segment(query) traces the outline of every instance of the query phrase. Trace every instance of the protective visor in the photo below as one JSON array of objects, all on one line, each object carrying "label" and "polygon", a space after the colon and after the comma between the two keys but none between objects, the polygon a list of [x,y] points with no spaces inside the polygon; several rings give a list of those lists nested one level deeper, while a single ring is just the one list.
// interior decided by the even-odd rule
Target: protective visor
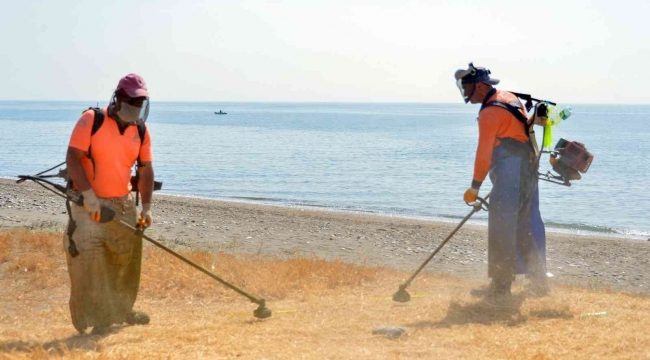
[{"label": "protective visor", "polygon": [[468,83],[464,84],[463,85],[462,79],[457,79],[456,84],[465,103],[469,103],[470,99],[474,92],[475,87],[475,83],[471,83],[472,85],[472,90],[470,94],[466,94],[465,90],[463,86],[464,85],[468,86]]},{"label": "protective visor", "polygon": [[[464,78],[475,73],[474,69],[473,71],[473,66],[474,65],[470,64],[470,68],[465,70],[464,69],[460,69],[456,71],[454,75],[456,80],[456,84],[465,103],[469,103],[470,99],[473,94],[473,90],[472,89],[472,94],[467,94],[466,96],[463,86],[463,78]],[[464,82],[467,83],[467,81]]]},{"label": "protective visor", "polygon": [[132,125],[139,125],[145,123],[148,117],[150,100],[144,97],[136,98],[131,98],[122,96],[118,96],[116,101],[119,101],[119,110],[115,113],[124,123]]},{"label": "protective visor", "polygon": [[140,123],[144,124],[146,121],[148,117],[149,111],[150,102],[148,98],[143,104],[143,105],[141,108],[140,116],[139,119]]}]

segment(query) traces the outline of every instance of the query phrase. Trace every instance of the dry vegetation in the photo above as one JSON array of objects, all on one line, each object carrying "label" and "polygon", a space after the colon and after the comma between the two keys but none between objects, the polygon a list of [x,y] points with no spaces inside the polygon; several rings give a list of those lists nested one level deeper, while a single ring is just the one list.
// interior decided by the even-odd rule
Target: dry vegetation
[{"label": "dry vegetation", "polygon": [[[77,335],[71,324],[67,307],[68,279],[59,233],[12,230],[0,234],[0,358],[16,359],[65,358],[256,358],[379,358],[506,359],[610,359],[617,358],[650,359],[650,301],[644,297],[606,291],[555,286],[552,298],[525,299],[520,285],[516,287],[515,301],[508,306],[497,307],[470,296],[468,291],[477,284],[441,275],[421,275],[409,290],[415,298],[408,304],[396,304],[389,298],[406,274],[387,269],[361,267],[306,258],[285,261],[259,258],[244,258],[223,254],[192,253],[186,254],[224,278],[267,299],[274,314],[269,320],[257,320],[251,316],[255,305],[169,255],[150,246],[146,248],[140,297],[136,305],[153,316],[149,326],[117,326],[106,336]],[[371,335],[372,328],[379,325],[397,325],[407,328],[409,335],[397,341]],[[595,312],[608,312],[604,317],[584,316]]]}]

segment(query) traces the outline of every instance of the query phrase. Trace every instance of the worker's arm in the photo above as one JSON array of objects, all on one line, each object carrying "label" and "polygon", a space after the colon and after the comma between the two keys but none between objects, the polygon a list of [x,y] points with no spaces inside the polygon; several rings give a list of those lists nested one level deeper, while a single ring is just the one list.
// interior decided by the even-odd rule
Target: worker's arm
[{"label": "worker's arm", "polygon": [[497,141],[497,133],[499,125],[499,117],[494,112],[492,107],[481,112],[478,122],[479,124],[479,139],[476,154],[474,169],[473,179],[471,187],[477,190],[480,188],[488,173],[491,165],[491,160],[494,148]]},{"label": "worker's arm", "polygon": [[86,156],[86,152],[82,150],[72,147],[68,147],[66,158],[66,163],[69,176],[83,196],[83,209],[89,214],[92,221],[99,222],[101,221],[101,206],[99,200],[87,179],[86,175],[81,164],[81,159]]},{"label": "worker's arm", "polygon": [[142,210],[140,214],[139,223],[141,227],[149,227],[152,223],[152,197],[154,186],[154,179],[153,158],[151,146],[151,139],[149,131],[145,124],[145,135],[139,151],[139,165],[137,168],[138,186],[142,199]]},{"label": "worker's arm", "polygon": [[91,188],[91,186],[87,179],[84,171],[81,164],[81,159],[87,156],[87,154],[85,151],[72,147],[68,147],[66,158],[66,162],[68,175],[76,185],[77,189],[82,192],[87,190]]},{"label": "worker's arm", "polygon": [[497,140],[496,136],[499,124],[499,118],[491,111],[494,110],[489,108],[481,112],[478,119],[479,127],[479,139],[475,159],[473,179],[471,185],[463,195],[463,199],[466,203],[471,204],[475,202],[478,196],[479,190],[490,169],[493,150]]},{"label": "worker's arm", "polygon": [[69,176],[83,196],[83,202],[84,210],[89,213],[92,221],[101,221],[101,209],[99,201],[87,178],[81,163],[82,158],[88,156],[87,150],[81,150],[90,148],[92,126],[94,118],[94,111],[90,110],[83,113],[72,132],[66,156],[66,163]]},{"label": "worker's arm", "polygon": [[152,205],[152,197],[154,185],[154,172],[152,162],[149,161],[143,162],[138,166],[138,188],[142,197],[142,210],[138,221],[140,227],[147,228],[151,226],[153,222]]},{"label": "worker's arm", "polygon": [[154,185],[154,171],[152,162],[148,161],[147,162],[143,162],[137,167],[138,175],[138,189],[140,192],[143,204],[150,204],[152,201],[152,197]]}]

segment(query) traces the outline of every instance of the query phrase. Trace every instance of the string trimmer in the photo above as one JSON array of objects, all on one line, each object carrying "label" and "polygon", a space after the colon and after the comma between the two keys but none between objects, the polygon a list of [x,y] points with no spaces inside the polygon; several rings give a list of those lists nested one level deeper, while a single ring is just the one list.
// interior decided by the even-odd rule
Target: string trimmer
[{"label": "string trimmer", "polygon": [[[136,228],[127,223],[119,219],[118,223],[123,226],[132,231],[137,235],[162,249],[233,290],[241,295],[246,297],[252,302],[258,304],[258,308],[254,310],[253,315],[258,318],[264,319],[272,316],[272,311],[266,307],[266,303],[265,299],[259,298],[248,293],[234,285],[228,282],[199,265],[188,259],[159,242],[144,234],[144,228]],[[61,185],[47,179],[57,177],[67,179],[67,173],[65,169],[60,171],[54,175],[43,175],[43,174],[56,168],[64,163],[35,175],[19,175],[17,183],[20,183],[29,180],[33,181],[45,188],[66,199],[80,206],[83,206],[83,196],[77,192],[72,191]],[[115,221],[115,212],[111,209],[107,207],[101,207],[101,222]],[[78,256],[78,251],[71,240],[71,246],[69,250],[72,257]]]},{"label": "string trimmer", "polygon": [[486,201],[490,195],[489,193],[483,198],[477,197],[477,202],[469,205],[473,207],[472,211],[468,214],[444,240],[408,279],[400,285],[398,290],[392,297],[393,301],[400,302],[409,302],[412,296],[406,291],[406,289],[419,273],[445,245],[453,236],[465,223],[475,213],[482,209],[488,212],[488,205]]}]

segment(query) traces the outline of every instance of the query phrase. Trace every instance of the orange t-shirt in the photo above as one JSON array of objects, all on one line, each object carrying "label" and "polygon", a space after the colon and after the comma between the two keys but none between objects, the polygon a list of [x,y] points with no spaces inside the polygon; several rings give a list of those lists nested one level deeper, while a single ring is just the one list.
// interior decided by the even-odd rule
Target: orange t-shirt
[{"label": "orange t-shirt", "polygon": [[94,163],[87,157],[81,158],[81,165],[90,184],[97,196],[104,198],[122,197],[128,194],[131,190],[130,178],[132,173],[131,169],[139,155],[141,162],[148,162],[153,160],[150,136],[145,124],[145,136],[142,144],[139,136],[137,126],[128,126],[122,135],[120,133],[117,122],[112,118],[108,116],[107,107],[103,108],[105,118],[103,124],[95,134],[91,136],[94,119],[94,110],[85,111],[78,121],[71,135],[69,146],[87,152],[92,142],[91,152]]},{"label": "orange t-shirt", "polygon": [[[479,130],[479,139],[474,166],[473,185],[480,185],[487,175],[490,169],[493,150],[500,144],[499,138],[510,138],[525,143],[529,141],[524,124],[520,121],[506,109],[496,106],[490,106],[483,109],[479,114],[478,120]],[[498,101],[507,103],[520,109],[521,113],[526,116],[526,112],[518,98],[513,94],[506,91],[498,90],[485,103],[493,101]]]}]

